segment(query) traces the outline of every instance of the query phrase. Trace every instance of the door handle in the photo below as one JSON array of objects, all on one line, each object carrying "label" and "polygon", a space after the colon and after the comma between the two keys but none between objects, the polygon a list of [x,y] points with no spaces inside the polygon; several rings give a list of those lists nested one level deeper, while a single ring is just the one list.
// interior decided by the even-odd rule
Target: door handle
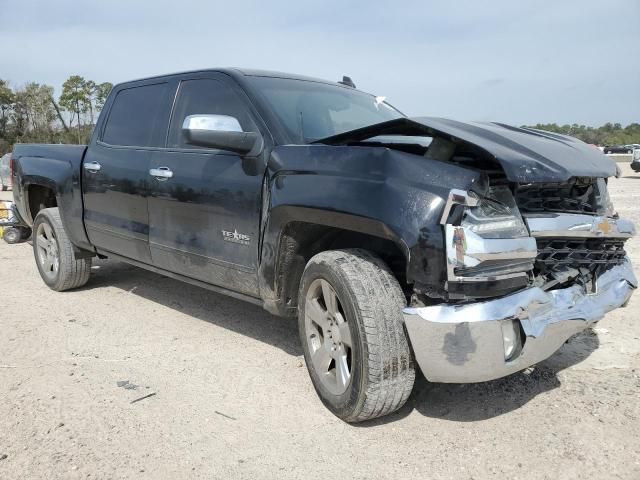
[{"label": "door handle", "polygon": [[149,170],[149,174],[154,177],[159,181],[165,181],[173,177],[173,172],[167,167],[160,167],[156,169],[151,169]]},{"label": "door handle", "polygon": [[83,168],[89,172],[94,173],[98,172],[101,168],[101,166],[98,162],[94,161],[93,162],[85,163]]}]

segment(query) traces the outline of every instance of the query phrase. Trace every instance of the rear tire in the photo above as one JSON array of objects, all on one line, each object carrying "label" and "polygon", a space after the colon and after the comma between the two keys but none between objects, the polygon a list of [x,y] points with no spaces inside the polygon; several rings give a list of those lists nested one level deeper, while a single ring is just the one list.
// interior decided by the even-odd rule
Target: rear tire
[{"label": "rear tire", "polygon": [[349,249],[322,252],[313,257],[308,263],[303,274],[299,295],[299,328],[306,364],[315,389],[325,406],[338,417],[348,422],[360,422],[389,414],[400,408],[410,395],[415,377],[414,361],[403,323],[402,310],[406,305],[406,299],[396,279],[381,259],[365,250]]},{"label": "rear tire", "polygon": [[33,248],[37,267],[44,282],[52,289],[56,291],[63,291],[80,287],[86,284],[89,279],[92,259],[88,258],[77,259],[72,245],[62,225],[58,208],[48,208],[40,211],[36,217],[33,226]]}]

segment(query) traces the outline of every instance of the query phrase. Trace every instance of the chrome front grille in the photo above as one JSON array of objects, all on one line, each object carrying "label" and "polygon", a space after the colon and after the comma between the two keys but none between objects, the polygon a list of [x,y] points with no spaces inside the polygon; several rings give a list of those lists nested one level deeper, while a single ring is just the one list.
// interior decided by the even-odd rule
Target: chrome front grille
[{"label": "chrome front grille", "polygon": [[556,212],[584,214],[595,214],[597,210],[595,199],[596,189],[594,178],[574,178],[570,181],[562,184],[552,183],[542,183],[523,185],[518,185],[514,192],[517,205],[522,213],[533,213]]},{"label": "chrome front grille", "polygon": [[537,238],[538,254],[535,261],[536,269],[543,274],[563,269],[567,267],[578,268],[585,268],[591,271],[598,267],[605,267],[622,264],[626,255],[624,248],[624,239],[602,238],[581,238],[577,239],[559,238]]}]

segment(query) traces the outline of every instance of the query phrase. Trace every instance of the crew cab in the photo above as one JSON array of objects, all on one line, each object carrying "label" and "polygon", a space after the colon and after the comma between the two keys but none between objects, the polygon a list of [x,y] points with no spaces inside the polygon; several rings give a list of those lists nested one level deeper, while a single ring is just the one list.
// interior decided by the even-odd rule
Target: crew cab
[{"label": "crew cab", "polygon": [[61,291],[82,286],[89,280],[92,257],[113,258],[260,305],[277,316],[296,317],[308,372],[321,401],[337,416],[352,423],[388,414],[403,406],[413,387],[417,363],[428,380],[435,382],[476,382],[494,379],[522,370],[552,355],[570,336],[593,325],[609,311],[626,304],[638,284],[623,245],[636,232],[633,224],[617,215],[608,196],[607,181],[618,172],[615,163],[600,152],[571,137],[496,123],[466,123],[439,118],[408,118],[382,98],[358,91],[350,80],[337,83],[280,73],[231,69],[214,69],[142,79],[117,85],[109,95],[89,145],[17,145],[13,152],[14,198],[22,223],[33,230],[33,250],[41,277],[52,289]]}]

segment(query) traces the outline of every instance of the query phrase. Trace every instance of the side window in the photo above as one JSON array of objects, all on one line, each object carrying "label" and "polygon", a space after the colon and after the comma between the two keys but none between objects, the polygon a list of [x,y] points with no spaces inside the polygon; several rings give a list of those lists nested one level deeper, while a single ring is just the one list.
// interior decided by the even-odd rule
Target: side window
[{"label": "side window", "polygon": [[193,148],[203,148],[190,145],[185,143],[182,133],[182,126],[185,118],[190,115],[201,114],[217,114],[235,117],[239,122],[244,131],[258,131],[256,126],[251,117],[247,107],[243,103],[236,92],[229,86],[219,81],[211,79],[194,79],[181,82],[169,130],[168,147]]},{"label": "side window", "polygon": [[152,147],[159,147],[163,146],[167,120],[168,91],[169,87],[167,83],[161,83],[124,89],[118,92],[110,111],[103,134],[102,140],[110,145]]}]

